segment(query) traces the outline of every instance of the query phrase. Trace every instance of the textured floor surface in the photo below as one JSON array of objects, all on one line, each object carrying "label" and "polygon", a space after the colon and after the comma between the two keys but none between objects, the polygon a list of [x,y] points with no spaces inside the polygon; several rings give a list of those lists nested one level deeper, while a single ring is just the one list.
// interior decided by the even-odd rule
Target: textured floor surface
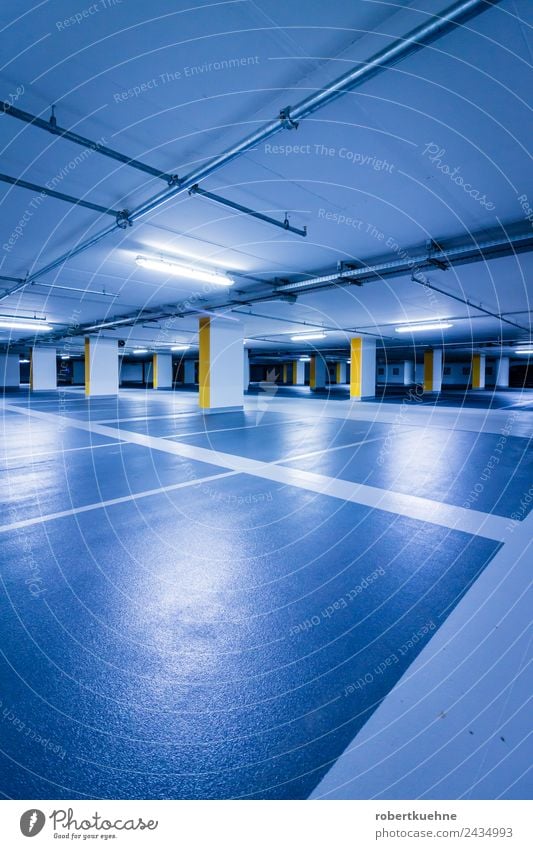
[{"label": "textured floor surface", "polygon": [[505,409],[451,411],[416,407],[405,414],[395,405],[306,402],[298,397],[247,398],[246,412],[201,416],[193,393],[122,392],[118,400],[86,400],[77,393],[6,396],[2,413],[1,499],[2,629],[1,691],[2,793],[12,798],[307,798],[391,693],[425,647],[428,651],[446,620],[470,598],[488,564],[504,556],[510,533],[527,519],[531,502],[523,500],[532,483],[529,398],[507,395]]}]

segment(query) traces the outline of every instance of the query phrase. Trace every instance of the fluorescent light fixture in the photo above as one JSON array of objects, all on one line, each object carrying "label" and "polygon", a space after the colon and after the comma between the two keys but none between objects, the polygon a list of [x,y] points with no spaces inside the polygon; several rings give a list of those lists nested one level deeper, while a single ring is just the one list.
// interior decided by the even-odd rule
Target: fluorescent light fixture
[{"label": "fluorescent light fixture", "polygon": [[131,317],[126,318],[117,320],[113,320],[106,322],[102,322],[85,328],[85,330],[89,331],[101,329],[111,327],[118,325],[129,323],[134,323],[135,319]]},{"label": "fluorescent light fixture", "polygon": [[53,329],[50,325],[43,321],[27,319],[21,320],[12,320],[0,319],[0,328],[4,329],[23,330],[33,330],[37,332],[49,331]]},{"label": "fluorescent light fixture", "polygon": [[188,350],[191,346],[187,344],[182,344],[184,345],[175,345],[171,346],[171,351],[181,351]]},{"label": "fluorescent light fixture", "polygon": [[24,359],[20,359],[19,362],[21,364],[29,364],[30,362],[30,360],[26,358],[22,358]]},{"label": "fluorescent light fixture", "polygon": [[190,266],[160,258],[151,258],[137,255],[136,262],[140,267],[166,273],[170,275],[211,283],[218,285],[227,287],[232,286],[234,282],[232,278],[225,274],[220,273],[210,269]]},{"label": "fluorescent light fixture", "polygon": [[141,349],[137,349],[133,350],[133,354],[135,354],[136,355],[149,353],[148,349],[144,348],[139,348]]},{"label": "fluorescent light fixture", "polygon": [[533,353],[533,346],[532,348],[518,349],[516,349],[514,353],[520,355],[532,355]]},{"label": "fluorescent light fixture", "polygon": [[310,362],[310,357],[300,357],[299,360],[301,362]]},{"label": "fluorescent light fixture", "polygon": [[452,327],[452,323],[444,321],[439,321],[439,322],[411,324],[402,325],[395,328],[396,333],[406,333],[446,329]]},{"label": "fluorescent light fixture", "polygon": [[345,362],[347,362],[347,364],[351,364],[351,359],[349,359]]},{"label": "fluorescent light fixture", "polygon": [[61,355],[61,359],[64,360],[70,360],[70,355]]},{"label": "fluorescent light fixture", "polygon": [[322,339],[326,338],[326,334],[323,332],[314,332],[310,333],[298,334],[291,337],[291,341],[310,341]]}]

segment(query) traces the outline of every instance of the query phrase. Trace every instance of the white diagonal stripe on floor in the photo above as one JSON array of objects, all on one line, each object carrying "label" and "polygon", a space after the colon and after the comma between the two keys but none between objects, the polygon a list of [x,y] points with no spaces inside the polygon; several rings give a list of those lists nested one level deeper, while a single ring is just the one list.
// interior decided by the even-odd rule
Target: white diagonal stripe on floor
[{"label": "white diagonal stripe on floor", "polygon": [[143,434],[112,428],[101,424],[74,419],[50,413],[4,404],[5,409],[51,422],[61,421],[64,426],[69,426],[111,438],[116,438],[152,449],[221,467],[240,473],[251,475],[373,508],[471,534],[477,534],[499,542],[503,541],[508,530],[509,518],[464,508],[433,500],[383,489],[314,473],[281,466],[288,458],[282,458],[274,463],[261,461]]}]

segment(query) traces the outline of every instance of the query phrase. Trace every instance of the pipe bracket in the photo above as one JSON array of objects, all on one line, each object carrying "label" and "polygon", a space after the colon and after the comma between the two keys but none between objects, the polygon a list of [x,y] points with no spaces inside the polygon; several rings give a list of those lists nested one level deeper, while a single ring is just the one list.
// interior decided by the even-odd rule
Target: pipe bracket
[{"label": "pipe bracket", "polygon": [[280,110],[279,117],[283,127],[289,130],[298,128],[299,122],[293,120],[290,114],[291,107],[289,106]]},{"label": "pipe bracket", "polygon": [[128,210],[122,210],[117,213],[116,220],[116,224],[119,228],[124,230],[132,226],[132,220],[130,219],[130,215]]}]

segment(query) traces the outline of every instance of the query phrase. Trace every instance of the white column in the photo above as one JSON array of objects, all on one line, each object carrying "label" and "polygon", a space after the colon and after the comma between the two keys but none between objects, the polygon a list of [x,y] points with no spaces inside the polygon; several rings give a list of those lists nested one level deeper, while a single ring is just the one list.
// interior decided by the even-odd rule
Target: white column
[{"label": "white column", "polygon": [[297,360],[293,361],[292,368],[292,385],[305,385],[305,361]]},{"label": "white column", "polygon": [[471,371],[472,377],[472,389],[484,389],[486,381],[486,358],[485,354],[473,354],[472,359]]},{"label": "white column", "polygon": [[30,376],[30,390],[37,391],[55,390],[57,387],[57,355],[56,348],[44,348],[34,347],[31,353]]},{"label": "white column", "polygon": [[347,365],[345,361],[338,361],[336,364],[336,384],[346,384],[347,380],[346,373],[347,375]]},{"label": "white column", "polygon": [[250,364],[248,351],[245,349],[243,353],[243,387],[245,392],[248,390],[250,382]]},{"label": "white column", "polygon": [[424,392],[440,392],[442,387],[442,349],[432,349],[424,352]]},{"label": "white column", "polygon": [[496,374],[495,383],[496,387],[507,388],[509,387],[509,381],[510,357],[501,357],[495,362]]},{"label": "white column", "polygon": [[351,339],[350,393],[350,397],[356,399],[371,398],[375,397],[376,379],[376,340],[368,337],[355,337]]},{"label": "white column", "polygon": [[187,359],[182,362],[183,364],[184,384],[188,384],[191,385],[195,383],[195,360]]},{"label": "white column", "polygon": [[239,410],[243,408],[243,395],[242,364],[244,335],[242,323],[220,318],[202,317],[199,321],[199,346],[200,350],[199,371],[199,405],[204,412]]},{"label": "white column", "polygon": [[325,360],[318,354],[311,357],[310,370],[310,389],[317,389],[324,388],[326,384],[326,375],[327,369]]},{"label": "white column", "polygon": [[12,389],[20,387],[20,359],[18,354],[0,353],[0,389]]},{"label": "white column", "polygon": [[415,365],[413,361],[404,361],[403,376],[403,385],[412,385],[415,381]]},{"label": "white column", "polygon": [[85,393],[86,397],[118,395],[119,383],[118,340],[99,337],[85,337]]},{"label": "white column", "polygon": [[152,370],[153,376],[153,389],[165,389],[172,388],[172,355],[164,353],[153,353],[153,366]]}]

